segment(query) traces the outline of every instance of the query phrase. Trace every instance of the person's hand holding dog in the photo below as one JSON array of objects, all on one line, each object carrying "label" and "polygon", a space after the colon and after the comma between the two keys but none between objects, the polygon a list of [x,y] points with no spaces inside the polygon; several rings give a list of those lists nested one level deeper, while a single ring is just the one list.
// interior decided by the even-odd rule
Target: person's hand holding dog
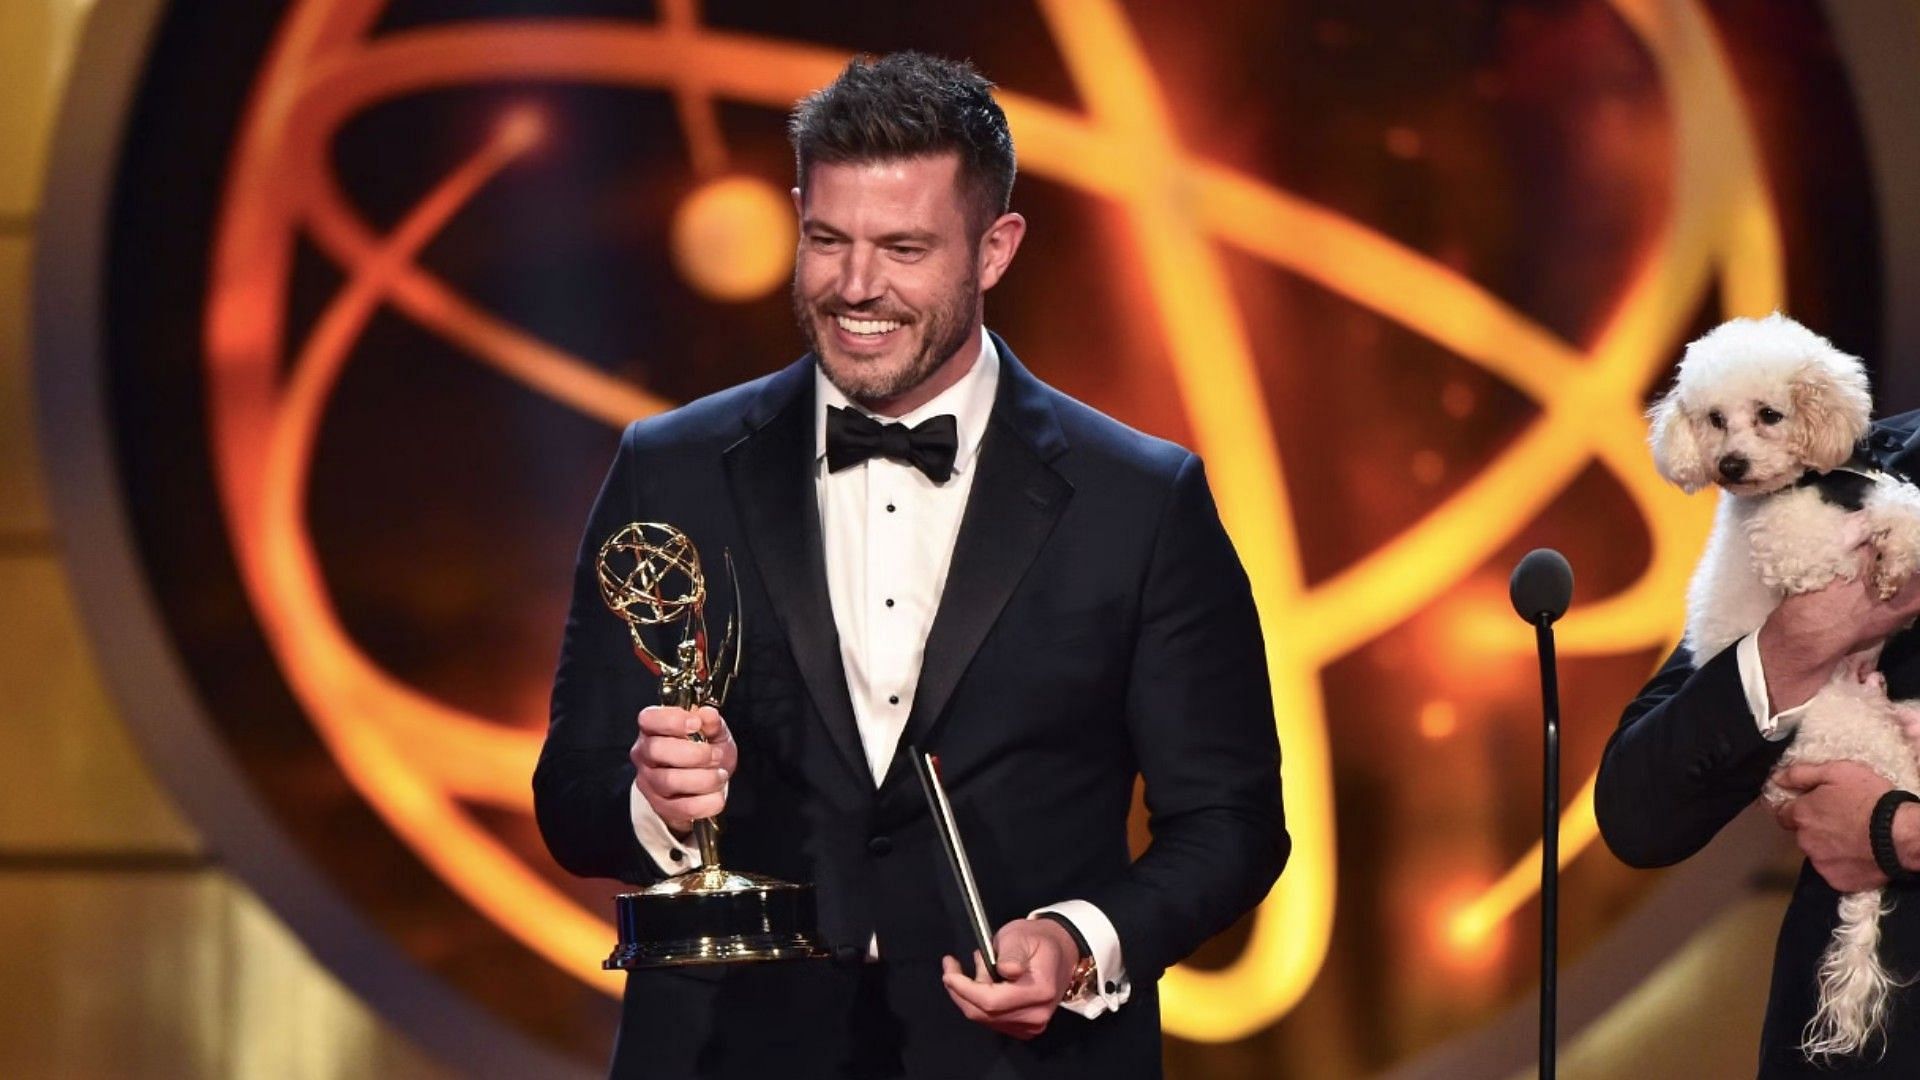
[{"label": "person's hand holding dog", "polygon": [[[1759,631],[1759,645],[1770,699],[1776,711],[1794,708],[1811,699],[1828,682],[1839,664],[1851,664],[1855,678],[1871,679],[1884,641],[1920,615],[1920,577],[1909,581],[1887,601],[1878,600],[1870,586],[1872,549],[1862,548],[1862,572],[1850,581],[1836,581],[1821,589],[1786,597]],[[1795,835],[1796,842],[1817,873],[1835,890],[1846,893],[1883,887],[1888,880],[1874,860],[1868,837],[1869,819],[1877,799],[1893,785],[1864,764],[1842,761],[1795,765],[1775,772],[1774,783],[1796,796],[1775,809],[1776,820]],[[1920,805],[1909,804],[1896,811],[1892,833],[1903,865],[1920,869]]]},{"label": "person's hand holding dog", "polygon": [[[1878,798],[1892,788],[1891,783],[1864,765],[1849,760],[1829,763],[1796,765],[1777,771],[1772,779],[1782,788],[1796,796],[1775,810],[1777,821],[1795,835],[1796,842],[1817,873],[1837,892],[1848,893],[1880,888],[1889,881],[1876,863],[1868,838],[1869,819]],[[1894,816],[1892,833],[1902,866],[1920,870],[1920,803],[1901,806]]]},{"label": "person's hand holding dog", "polygon": [[1920,575],[1910,580],[1888,600],[1877,599],[1870,585],[1872,550],[1862,548],[1862,571],[1851,580],[1838,580],[1822,588],[1784,598],[1760,628],[1758,643],[1770,701],[1776,713],[1804,704],[1826,685],[1838,665],[1847,660],[1856,666],[1856,676],[1864,679],[1873,669],[1884,641],[1920,614]]}]

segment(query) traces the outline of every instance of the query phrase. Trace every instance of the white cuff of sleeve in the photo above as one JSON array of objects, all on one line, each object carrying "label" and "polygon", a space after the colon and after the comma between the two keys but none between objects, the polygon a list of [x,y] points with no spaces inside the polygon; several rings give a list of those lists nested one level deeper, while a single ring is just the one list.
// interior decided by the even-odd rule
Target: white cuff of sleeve
[{"label": "white cuff of sleeve", "polygon": [[1069,920],[1085,940],[1095,963],[1095,982],[1091,993],[1083,997],[1063,1002],[1061,1007],[1090,1019],[1119,1008],[1130,998],[1131,988],[1124,966],[1118,934],[1110,921],[1098,907],[1084,900],[1068,900],[1038,909],[1030,914],[1030,918],[1045,912],[1057,913]]},{"label": "white cuff of sleeve", "polygon": [[680,842],[635,785],[629,785],[630,817],[636,838],[661,872],[669,876],[701,867],[701,859],[697,848]]},{"label": "white cuff of sleeve", "polygon": [[1758,644],[1758,630],[1740,639],[1736,647],[1736,660],[1747,702],[1762,737],[1770,741],[1783,740],[1792,734],[1806,708],[1805,704],[1773,714]]}]

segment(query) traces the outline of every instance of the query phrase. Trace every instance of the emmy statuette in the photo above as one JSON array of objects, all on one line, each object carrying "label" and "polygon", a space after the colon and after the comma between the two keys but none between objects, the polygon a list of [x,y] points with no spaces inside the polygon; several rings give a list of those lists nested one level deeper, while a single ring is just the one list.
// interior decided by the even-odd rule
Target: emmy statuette
[{"label": "emmy statuette", "polygon": [[[813,887],[722,869],[719,853],[719,821],[709,818],[694,822],[695,840],[703,866],[616,898],[617,948],[603,963],[604,969],[628,969],[824,957],[829,954],[817,937]],[[734,606],[720,644],[709,653],[705,608],[709,594],[698,554],[688,537],[676,527],[655,523],[631,523],[603,543],[596,562],[603,602],[628,625],[637,658],[660,680],[662,704],[685,709],[722,705],[739,669],[742,619],[730,552],[723,555],[733,587]]]}]

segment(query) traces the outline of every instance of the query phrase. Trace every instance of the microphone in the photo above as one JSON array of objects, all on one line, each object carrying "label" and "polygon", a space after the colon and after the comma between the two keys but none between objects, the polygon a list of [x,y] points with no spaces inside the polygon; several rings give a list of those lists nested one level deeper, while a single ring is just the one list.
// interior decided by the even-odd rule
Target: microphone
[{"label": "microphone", "polygon": [[1566,558],[1554,549],[1535,549],[1521,559],[1510,578],[1510,598],[1517,614],[1535,627],[1543,701],[1544,730],[1541,957],[1539,1080],[1553,1080],[1556,1056],[1557,952],[1557,907],[1560,769],[1557,675],[1552,624],[1566,612],[1572,598],[1573,572]]},{"label": "microphone", "polygon": [[1564,614],[1570,604],[1573,586],[1573,574],[1569,563],[1559,551],[1542,547],[1529,552],[1517,565],[1510,578],[1510,598],[1517,613],[1527,622],[1551,624]]}]

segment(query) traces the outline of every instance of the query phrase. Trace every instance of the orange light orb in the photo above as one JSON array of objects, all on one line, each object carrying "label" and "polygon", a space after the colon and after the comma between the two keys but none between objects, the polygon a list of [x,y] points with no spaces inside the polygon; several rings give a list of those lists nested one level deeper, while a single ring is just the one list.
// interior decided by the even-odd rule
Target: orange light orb
[{"label": "orange light orb", "polygon": [[712,299],[740,302],[762,298],[787,280],[791,272],[796,229],[787,196],[762,179],[735,176],[709,182],[692,193],[676,210],[671,227],[671,245],[675,263],[684,280]]},{"label": "orange light orb", "polygon": [[538,107],[523,105],[510,110],[501,117],[495,133],[498,148],[511,154],[522,153],[538,145],[546,135],[546,119]]},{"label": "orange light orb", "polygon": [[1451,701],[1436,699],[1425,704],[1419,712],[1419,729],[1422,736],[1431,741],[1440,741],[1452,736],[1458,729],[1458,710]]}]

